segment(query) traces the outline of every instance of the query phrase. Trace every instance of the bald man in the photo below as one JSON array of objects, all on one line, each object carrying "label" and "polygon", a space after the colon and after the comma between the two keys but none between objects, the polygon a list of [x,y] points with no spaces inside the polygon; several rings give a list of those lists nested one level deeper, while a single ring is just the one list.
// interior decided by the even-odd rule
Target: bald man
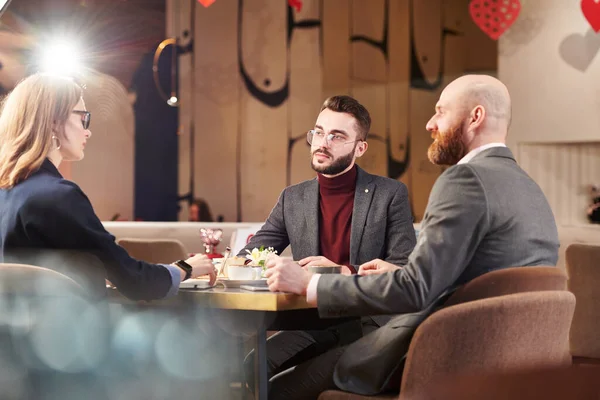
[{"label": "bald man", "polygon": [[291,292],[307,296],[308,301],[317,305],[321,317],[333,317],[390,314],[399,314],[388,323],[348,346],[330,351],[271,381],[271,398],[315,398],[320,391],[335,387],[358,394],[373,395],[388,389],[398,389],[402,370],[402,361],[416,327],[458,287],[479,276],[493,270],[517,266],[556,265],[559,245],[556,224],[547,200],[537,184],[519,167],[505,142],[511,117],[511,102],[507,88],[494,77],[470,75],[456,79],[444,89],[435,107],[435,113],[426,126],[434,140],[428,150],[428,158],[433,164],[450,166],[437,180],[432,188],[417,243],[405,266],[394,265],[380,260],[374,260],[360,266],[358,276],[312,275],[292,262],[274,256],[267,263],[268,284],[271,290]]}]

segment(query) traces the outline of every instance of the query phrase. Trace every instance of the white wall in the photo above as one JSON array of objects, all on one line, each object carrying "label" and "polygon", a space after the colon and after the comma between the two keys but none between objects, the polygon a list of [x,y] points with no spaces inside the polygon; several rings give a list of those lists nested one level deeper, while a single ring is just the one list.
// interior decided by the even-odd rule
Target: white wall
[{"label": "white wall", "polygon": [[[521,165],[541,187],[548,198],[559,226],[589,226],[585,212],[590,199],[585,187],[600,182],[600,58],[597,54],[600,49],[600,34],[595,34],[582,14],[579,0],[522,0],[522,11],[514,25],[500,38],[498,67],[499,77],[508,87],[513,100],[513,119],[508,139],[508,143]],[[588,230],[586,234],[600,235],[600,230]]]},{"label": "white wall", "polygon": [[513,145],[520,142],[557,142],[600,141],[600,57],[596,54],[600,49],[600,34],[595,34],[582,14],[579,0],[522,0],[522,12],[513,26],[499,40],[499,76],[508,87],[513,99],[513,119],[509,143]]}]

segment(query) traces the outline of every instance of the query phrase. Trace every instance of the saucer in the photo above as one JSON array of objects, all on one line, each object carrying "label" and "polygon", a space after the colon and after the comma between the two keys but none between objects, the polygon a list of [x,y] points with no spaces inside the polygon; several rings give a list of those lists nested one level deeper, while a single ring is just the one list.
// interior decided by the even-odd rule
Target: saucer
[{"label": "saucer", "polygon": [[242,285],[253,286],[267,287],[267,279],[243,280],[234,280],[226,278],[219,278],[216,283],[221,283],[227,288],[238,288]]}]

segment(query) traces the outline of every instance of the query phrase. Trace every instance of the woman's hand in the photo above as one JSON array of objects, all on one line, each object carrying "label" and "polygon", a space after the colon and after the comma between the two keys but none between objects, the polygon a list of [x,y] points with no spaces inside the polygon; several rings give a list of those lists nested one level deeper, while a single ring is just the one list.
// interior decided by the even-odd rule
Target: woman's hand
[{"label": "woman's hand", "polygon": [[197,254],[185,260],[193,268],[191,278],[196,278],[201,276],[208,275],[210,279],[210,285],[213,285],[216,280],[216,269],[213,264],[211,259],[210,259],[204,254]]}]

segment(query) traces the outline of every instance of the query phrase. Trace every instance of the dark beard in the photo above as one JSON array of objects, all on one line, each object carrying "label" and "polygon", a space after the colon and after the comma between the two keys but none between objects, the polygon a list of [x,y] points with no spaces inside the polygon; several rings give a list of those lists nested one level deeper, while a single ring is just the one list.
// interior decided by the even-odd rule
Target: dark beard
[{"label": "dark beard", "polygon": [[327,155],[331,157],[331,154],[325,151],[318,150],[312,153],[310,162],[313,170],[319,173],[326,175],[335,175],[339,174],[348,168],[351,164],[353,160],[356,143],[353,150],[346,155],[342,156],[335,160],[328,166],[323,166],[317,165],[313,162],[314,154],[318,153],[322,153]]},{"label": "dark beard", "polygon": [[447,165],[449,166],[457,164],[466,154],[466,150],[462,140],[462,126],[459,124],[458,126],[448,132],[443,134],[438,131],[433,132],[434,137],[436,138],[433,143],[429,146],[427,154],[430,162],[436,165]]}]

